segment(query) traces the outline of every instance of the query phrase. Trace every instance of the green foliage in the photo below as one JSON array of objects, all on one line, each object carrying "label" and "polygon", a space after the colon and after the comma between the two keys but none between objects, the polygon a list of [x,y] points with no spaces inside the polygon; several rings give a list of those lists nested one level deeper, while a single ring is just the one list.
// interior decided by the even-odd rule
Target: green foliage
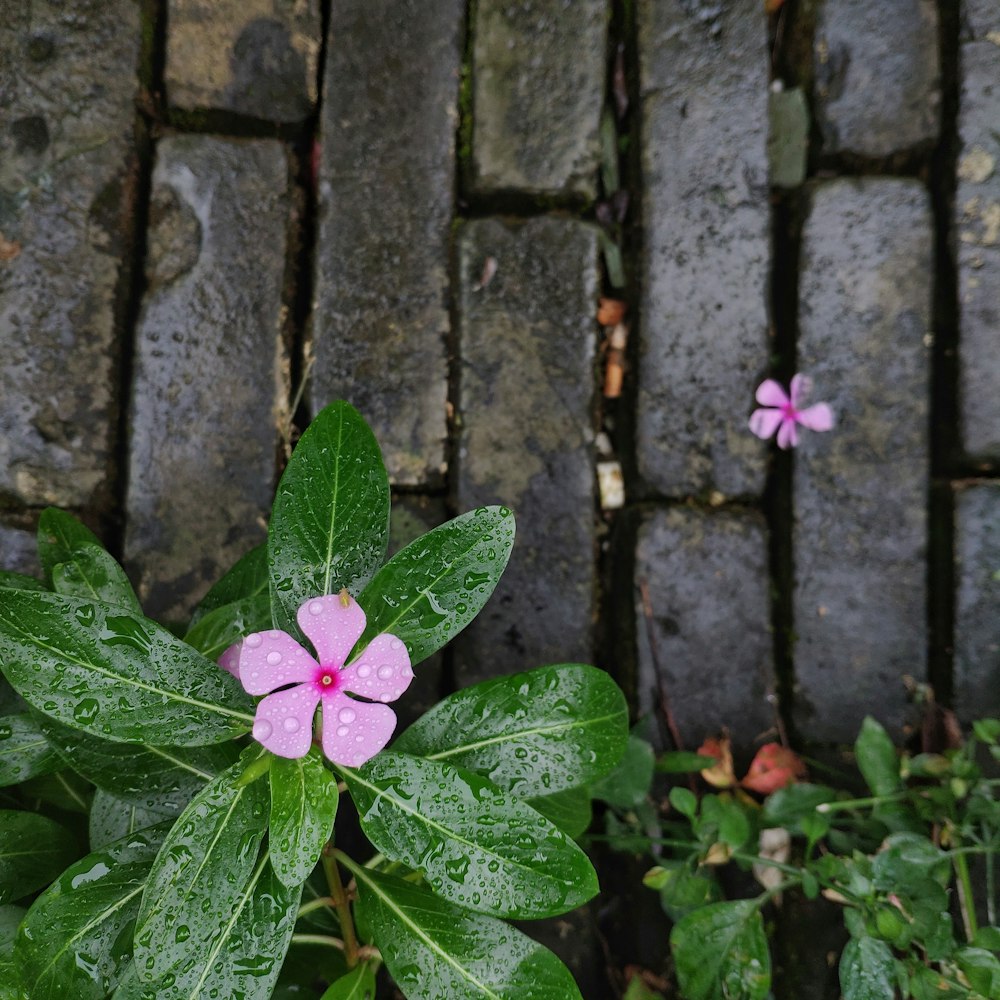
[{"label": "green foliage", "polygon": [[[361,417],[344,402],[323,410],[300,439],[278,488],[266,544],[249,551],[204,597],[182,639],[145,616],[123,570],[82,523],[58,510],[43,511],[37,536],[44,579],[0,573],[0,781],[10,808],[0,810],[0,1000],[53,1000],[57,997],[176,1000],[216,997],[370,1000],[383,963],[408,997],[578,999],[572,976],[555,956],[504,921],[562,914],[591,898],[598,890],[595,872],[576,840],[591,822],[591,793],[641,804],[653,774],[645,744],[629,740],[624,696],[606,674],[586,665],[558,664],[480,684],[447,698],[400,736],[394,747],[355,769],[333,765],[314,748],[300,760],[275,757],[250,739],[256,703],[214,660],[248,634],[278,627],[300,638],[295,613],[306,599],[347,589],[367,613],[367,627],[354,653],[383,631],[403,640],[415,665],[459,633],[485,605],[507,564],[514,538],[514,516],[505,507],[480,507],[430,532],[385,562],[390,491],[377,444]],[[338,836],[338,800],[345,787],[371,845],[365,863],[345,854]],[[345,891],[342,870],[353,878],[358,893]]]}]

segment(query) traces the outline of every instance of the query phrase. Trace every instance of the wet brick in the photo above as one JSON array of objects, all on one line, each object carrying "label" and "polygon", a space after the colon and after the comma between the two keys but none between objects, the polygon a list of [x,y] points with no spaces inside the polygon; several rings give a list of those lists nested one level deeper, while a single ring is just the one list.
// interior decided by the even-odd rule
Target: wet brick
[{"label": "wet brick", "polygon": [[746,428],[754,391],[768,358],[766,299],[769,271],[767,22],[758,0],[741,0],[724,5],[681,0],[644,0],[638,5],[643,102],[643,220],[646,248],[643,264],[637,435],[639,471],[651,490],[673,497],[716,490],[729,497],[763,490],[766,448]]},{"label": "wet brick", "polygon": [[873,710],[885,725],[898,733],[905,703],[902,675],[924,676],[926,659],[925,588],[926,567],[930,300],[932,284],[932,223],[926,190],[916,181],[893,179],[834,182],[816,189],[804,232],[800,292],[799,369],[815,378],[815,399],[829,402],[838,424],[831,433],[805,435],[795,455],[794,492],[795,629],[798,721],[803,733],[817,741],[853,741],[862,717]]},{"label": "wet brick", "polygon": [[286,233],[289,218],[288,169],[283,146],[272,140],[241,141],[178,135],[158,144],[150,213],[148,287],[139,322],[130,424],[129,484],[127,498],[126,562],[148,614],[181,621],[212,582],[254,543],[263,539],[274,488],[275,459],[287,400],[287,363],[280,333]]},{"label": "wet brick", "polygon": [[824,153],[846,152],[879,157],[937,139],[939,128],[940,107],[937,6],[935,0],[825,0],[821,6],[814,36],[815,96],[816,115],[822,132]]},{"label": "wet brick", "polygon": [[531,3],[511,3],[506,0],[476,0],[472,65],[472,188],[479,193],[515,191],[539,195],[575,195],[594,198],[599,154],[599,120],[604,100],[608,10],[604,0],[537,0]]},{"label": "wet brick", "polygon": [[117,340],[115,326],[120,275],[129,250],[128,237],[136,168],[134,129],[140,30],[138,5],[130,0],[88,0],[70,5],[42,1],[4,4],[0,17],[0,355],[0,496],[22,505],[48,505],[92,509],[101,506],[110,490],[116,418]]},{"label": "wet brick", "polygon": [[[492,218],[465,224],[459,238],[461,375],[459,387],[457,505],[460,512],[487,504],[506,504],[516,513],[517,537],[509,566],[487,607],[454,644],[457,682],[460,688],[489,677],[550,663],[592,661],[591,633],[595,611],[595,477],[592,450],[596,329],[594,315],[598,292],[597,235],[593,228],[567,219],[539,218],[512,228]],[[484,288],[479,284],[488,257],[496,261],[496,272]]]},{"label": "wet brick", "polygon": [[346,398],[363,413],[378,438],[393,484],[422,485],[441,480],[445,469],[450,230],[453,210],[454,152],[463,11],[461,0],[347,0],[333,5],[324,95],[319,182],[320,213],[314,318],[315,352],[311,399],[314,412],[335,398]]},{"label": "wet brick", "polygon": [[763,517],[755,512],[703,511],[679,507],[655,512],[640,527],[636,555],[636,631],[638,647],[638,703],[641,714],[658,715],[658,680],[641,596],[640,581],[647,581],[661,681],[686,745],[698,746],[704,738],[728,727],[737,746],[747,747],[774,723],[774,711],[767,697],[774,692],[773,648],[770,621],[767,530]]}]

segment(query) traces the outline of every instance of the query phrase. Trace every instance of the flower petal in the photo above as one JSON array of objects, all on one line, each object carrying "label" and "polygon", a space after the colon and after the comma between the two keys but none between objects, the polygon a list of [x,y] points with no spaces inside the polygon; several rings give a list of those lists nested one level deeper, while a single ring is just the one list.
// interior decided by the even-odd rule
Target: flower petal
[{"label": "flower petal", "polygon": [[812,390],[813,385],[813,381],[809,376],[802,374],[796,374],[792,379],[790,385],[790,398],[793,409],[798,409]]},{"label": "flower petal", "polygon": [[811,430],[819,432],[831,430],[835,424],[831,408],[825,403],[817,403],[797,413],[796,418],[801,425]]},{"label": "flower petal", "polygon": [[781,385],[773,379],[767,379],[757,388],[755,396],[757,402],[764,406],[768,406],[781,408],[790,401]]},{"label": "flower petal", "polygon": [[245,690],[252,695],[266,694],[288,684],[310,680],[315,674],[317,665],[310,655],[287,633],[277,630],[270,630],[266,632],[253,633],[244,639],[239,663],[240,679]]},{"label": "flower petal", "polygon": [[342,689],[373,701],[384,702],[394,701],[402,695],[413,678],[409,655],[404,643],[394,635],[383,633],[374,638],[357,660],[342,671],[341,682]]},{"label": "flower petal", "polygon": [[352,767],[360,766],[384,748],[394,732],[397,720],[394,711],[386,705],[356,701],[339,692],[322,696],[322,745],[324,753],[332,762]]},{"label": "flower petal", "polygon": [[268,695],[259,702],[252,731],[253,737],[267,749],[278,756],[289,758],[300,758],[308,752],[313,738],[312,723],[320,696],[318,691],[310,685],[300,685],[295,687]]},{"label": "flower petal", "polygon": [[238,679],[240,678],[239,665],[242,648],[242,639],[227,648],[217,660],[218,665]]},{"label": "flower petal", "polygon": [[339,593],[310,599],[300,606],[297,613],[297,620],[300,627],[312,643],[322,666],[339,668],[343,666],[351,650],[364,630],[366,621],[365,613],[353,599],[345,594],[346,606]]},{"label": "flower petal", "polygon": [[777,434],[777,443],[780,448],[785,449],[798,445],[798,436],[796,424],[794,418],[783,418]]},{"label": "flower petal", "polygon": [[752,433],[763,439],[772,437],[784,418],[782,411],[777,409],[757,409],[751,415],[749,421],[749,427]]}]

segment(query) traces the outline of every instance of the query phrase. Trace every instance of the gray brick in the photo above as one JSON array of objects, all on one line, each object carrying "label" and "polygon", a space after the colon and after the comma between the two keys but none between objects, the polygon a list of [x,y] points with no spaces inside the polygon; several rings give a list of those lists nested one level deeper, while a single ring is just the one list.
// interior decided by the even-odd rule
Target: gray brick
[{"label": "gray brick", "polygon": [[[442,498],[411,495],[397,495],[393,499],[390,527],[389,554],[393,555],[408,544],[449,519]],[[399,733],[443,698],[443,667],[442,654],[438,652],[415,666],[414,678],[403,699],[393,705],[399,720],[396,731]]]},{"label": "gray brick", "polygon": [[1000,137],[996,128],[1000,117],[1000,11],[996,13],[997,39],[963,44],[960,62],[962,78],[959,129],[962,146],[958,162],[958,185],[956,199],[960,309],[960,378],[963,439],[966,450],[974,455],[1000,457],[1000,353],[997,336],[1000,329]]},{"label": "gray brick", "polygon": [[928,195],[918,182],[905,180],[836,181],[818,189],[804,231],[800,299],[799,368],[815,378],[816,398],[829,402],[838,424],[831,433],[806,436],[795,457],[795,655],[801,728],[812,740],[851,741],[863,716],[871,711],[898,733],[905,701],[901,678],[906,673],[922,678],[925,668],[925,568],[929,381],[928,360],[933,236]]},{"label": "gray brick", "polygon": [[982,483],[960,491],[956,499],[955,535],[957,588],[956,600],[954,708],[964,722],[1000,713],[1000,536],[1000,483]]},{"label": "gray brick", "polygon": [[280,335],[285,246],[289,207],[286,157],[279,142],[224,140],[198,136],[174,137],[159,143],[153,181],[147,291],[139,321],[130,427],[129,481],[127,499],[126,560],[148,613],[180,621],[212,582],[249,547],[262,539],[273,493],[274,464],[287,396],[287,362]]},{"label": "gray brick", "polygon": [[0,494],[24,505],[54,504],[78,508],[99,506],[107,487],[114,442],[116,357],[115,306],[135,179],[134,103],[138,88],[136,69],[140,38],[138,6],[130,0],[71,5],[41,1],[30,4],[5,4],[0,19],[0,355]]},{"label": "gray brick", "polygon": [[318,59],[321,41],[320,0],[168,0],[165,86],[170,107],[185,110],[224,110],[275,122],[299,122],[308,116],[316,102]]},{"label": "gray brick", "polygon": [[[517,518],[517,538],[509,567],[490,603],[455,645],[457,679],[460,687],[492,676],[554,662],[591,660],[591,632],[595,607],[595,488],[592,449],[595,342],[594,312],[598,288],[596,232],[591,227],[566,219],[539,218],[511,229],[494,219],[471,222],[463,228],[459,240],[461,357],[457,505],[460,511],[498,502],[511,507]],[[496,274],[485,287],[479,287],[485,259],[496,260]]]},{"label": "gray brick", "polygon": [[995,0],[963,0],[961,7],[961,14],[963,25],[962,36],[963,40],[986,40],[992,33],[995,45],[1000,41],[1000,9]]},{"label": "gray brick", "polygon": [[820,9],[814,40],[816,114],[823,136],[823,151],[882,156],[936,139],[939,129],[940,107],[937,0],[882,0],[877,4],[864,0],[825,0]]},{"label": "gray brick", "polygon": [[0,522],[0,569],[21,573],[37,577],[42,576],[37,552],[36,532],[14,525]]},{"label": "gray brick", "polygon": [[680,496],[715,489],[726,495],[754,493],[763,489],[766,449],[745,429],[755,387],[767,359],[765,298],[769,271],[767,29],[762,8],[755,0],[744,0],[710,7],[685,0],[642,0],[638,8],[644,120],[642,157],[644,178],[643,215],[646,249],[643,263],[637,442],[639,471],[650,487],[665,495]]},{"label": "gray brick", "polygon": [[726,725],[737,744],[745,747],[774,724],[774,711],[767,697],[774,691],[773,646],[770,623],[767,533],[763,518],[755,512],[699,511],[683,507],[653,513],[640,528],[636,554],[636,631],[639,651],[638,698],[641,713],[655,715],[658,710],[657,678],[641,596],[640,581],[648,583],[654,635],[663,684],[685,742],[692,748]]},{"label": "gray brick", "polygon": [[463,4],[458,0],[346,0],[333,6],[323,105],[319,240],[314,321],[316,359],[311,396],[314,411],[335,398],[347,398],[363,413],[378,437],[392,482],[402,485],[421,485],[441,478],[445,469],[450,227],[453,207],[453,165]]},{"label": "gray brick", "polygon": [[541,195],[574,194],[594,198],[599,154],[598,130],[605,89],[604,81],[608,14],[605,0],[536,0],[530,3],[512,3],[507,0],[476,0],[472,62],[472,187],[476,192],[518,191]]}]

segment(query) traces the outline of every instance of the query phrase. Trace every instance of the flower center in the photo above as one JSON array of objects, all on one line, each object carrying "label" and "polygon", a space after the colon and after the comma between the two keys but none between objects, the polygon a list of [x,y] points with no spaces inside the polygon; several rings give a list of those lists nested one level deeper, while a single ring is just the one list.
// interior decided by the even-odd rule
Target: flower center
[{"label": "flower center", "polygon": [[327,693],[337,690],[339,683],[339,675],[341,671],[335,668],[327,667],[321,667],[315,676],[315,683],[320,692]]}]

